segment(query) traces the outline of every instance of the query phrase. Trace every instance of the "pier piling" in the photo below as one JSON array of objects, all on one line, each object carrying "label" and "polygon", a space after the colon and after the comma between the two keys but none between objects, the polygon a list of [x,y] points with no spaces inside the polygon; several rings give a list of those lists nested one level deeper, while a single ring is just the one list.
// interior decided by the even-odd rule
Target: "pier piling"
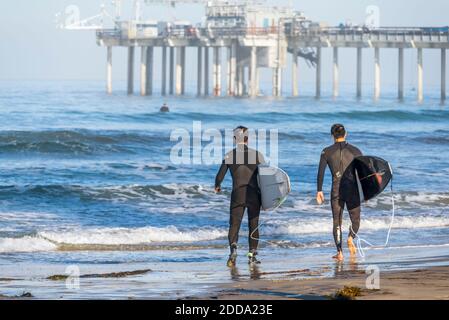
[{"label": "pier piling", "polygon": [[318,100],[321,96],[321,71],[322,65],[321,67],[322,60],[321,55],[322,51],[321,47],[317,47],[317,54],[316,73],[316,97]]},{"label": "pier piling", "polygon": [[298,88],[298,51],[296,45],[293,50],[292,57],[292,95],[293,97],[297,97],[299,95]]},{"label": "pier piling", "polygon": [[441,100],[444,101],[446,100],[446,57],[447,54],[446,49],[441,49]]},{"label": "pier piling", "polygon": [[363,59],[362,53],[362,49],[363,48],[359,47],[357,49],[357,63],[356,82],[356,95],[359,100],[362,96],[362,57]]},{"label": "pier piling", "polygon": [[422,48],[418,48],[418,55],[417,53],[418,61],[418,85],[417,92],[418,98],[417,96],[418,102],[423,102],[423,50]]},{"label": "pier piling", "polygon": [[237,82],[237,93],[236,95],[240,97],[243,96],[243,90],[244,92],[243,83],[243,68],[240,63],[239,63],[237,67],[237,76],[236,74]]},{"label": "pier piling", "polygon": [[213,84],[214,96],[221,96],[221,47],[214,47],[213,50]]},{"label": "pier piling", "polygon": [[108,94],[112,94],[112,48],[113,47],[109,46],[107,48],[107,92]]},{"label": "pier piling", "polygon": [[210,64],[209,57],[209,47],[205,46],[204,49],[204,94],[205,96],[209,96],[209,62]]},{"label": "pier piling", "polygon": [[148,47],[142,47],[141,50],[141,63],[140,67],[141,77],[141,95],[146,97],[147,93],[147,55]]},{"label": "pier piling", "polygon": [[377,100],[380,98],[381,82],[381,76],[380,57],[380,49],[381,48],[377,47],[373,50],[375,50],[374,57],[375,62],[375,66],[374,93],[374,99]]},{"label": "pier piling", "polygon": [[153,83],[154,63],[154,47],[150,46],[146,48],[146,73],[145,77],[146,87],[146,95],[152,95],[153,93]]},{"label": "pier piling", "polygon": [[237,80],[236,82],[237,56],[237,44],[238,43],[234,42],[231,44],[230,51],[230,74],[228,95],[230,96],[234,96],[235,94]]},{"label": "pier piling", "polygon": [[176,83],[175,87],[176,95],[183,95],[185,92],[185,60],[186,56],[185,54],[186,48],[183,46],[181,46],[176,48]]},{"label": "pier piling", "polygon": [[398,98],[399,100],[403,100],[404,98],[404,48],[399,48],[398,53]]},{"label": "pier piling", "polygon": [[171,95],[175,94],[174,93],[175,70],[174,72],[175,65],[175,61],[174,63],[175,57],[175,49],[174,47],[170,47],[169,68],[169,94]]},{"label": "pier piling", "polygon": [[129,46],[131,47],[128,47],[128,67],[127,80],[128,84],[127,87],[127,91],[128,95],[132,95],[134,91],[134,57],[135,49],[133,46]]},{"label": "pier piling", "polygon": [[144,96],[148,95],[152,95],[153,87],[153,67],[154,47],[142,47],[141,50],[141,95]]},{"label": "pier piling", "polygon": [[250,96],[253,98],[257,96],[257,51],[257,47],[253,46],[251,49],[251,59],[250,66],[251,64],[250,71]]},{"label": "pier piling", "polygon": [[197,56],[197,96],[201,96],[202,94],[202,78],[203,74],[202,67],[203,59],[202,57],[203,49],[202,47],[198,47]]},{"label": "pier piling", "polygon": [[231,65],[232,47],[230,46],[226,48],[227,53],[226,60],[226,86],[227,90],[226,91],[228,96],[231,96],[230,91],[231,93]]},{"label": "pier piling", "polygon": [[334,47],[333,50],[333,98],[337,98],[339,95],[339,66],[338,47]]},{"label": "pier piling", "polygon": [[162,66],[161,77],[161,94],[162,96],[166,96],[167,92],[166,93],[167,75],[167,48],[168,47],[164,46],[162,48],[162,61],[161,68]]}]

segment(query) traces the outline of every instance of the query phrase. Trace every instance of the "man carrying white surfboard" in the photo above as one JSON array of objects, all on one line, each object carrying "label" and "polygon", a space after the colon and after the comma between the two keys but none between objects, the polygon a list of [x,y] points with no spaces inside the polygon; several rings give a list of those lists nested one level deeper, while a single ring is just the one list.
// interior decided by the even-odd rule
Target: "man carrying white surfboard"
[{"label": "man carrying white surfboard", "polygon": [[340,186],[343,176],[347,170],[355,170],[351,165],[354,159],[362,155],[361,150],[345,141],[347,134],[344,126],[340,124],[334,124],[331,129],[331,134],[334,140],[334,144],[322,150],[319,166],[317,181],[317,194],[316,199],[318,204],[323,204],[325,199],[322,190],[325,170],[328,165],[332,175],[331,204],[333,216],[333,234],[337,250],[337,254],[333,258],[339,261],[343,261],[342,238],[342,218],[345,205],[350,214],[351,226],[348,237],[348,247],[351,255],[356,255],[356,248],[353,241],[360,227],[360,217],[361,211],[360,204],[360,195],[357,183],[355,171],[345,177],[351,177],[351,179],[345,179],[344,189],[345,197],[341,197],[341,191]]},{"label": "man carrying white surfboard", "polygon": [[228,170],[231,172],[233,186],[231,198],[229,235],[230,255],[227,263],[228,267],[234,267],[236,263],[238,238],[240,227],[245,211],[247,209],[249,229],[249,251],[248,256],[249,260],[249,264],[256,264],[261,263],[256,259],[258,245],[259,233],[259,217],[261,209],[261,196],[257,178],[258,174],[258,166],[265,163],[264,157],[260,152],[248,147],[248,128],[241,126],[234,130],[234,139],[236,146],[233,150],[226,154],[215,180],[215,190],[217,193],[221,192],[221,184]]}]

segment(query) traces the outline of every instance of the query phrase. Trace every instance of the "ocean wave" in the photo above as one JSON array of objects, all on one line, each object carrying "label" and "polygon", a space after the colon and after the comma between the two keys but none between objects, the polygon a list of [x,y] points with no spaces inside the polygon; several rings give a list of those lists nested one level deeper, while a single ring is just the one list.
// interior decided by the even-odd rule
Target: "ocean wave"
[{"label": "ocean wave", "polygon": [[353,110],[355,111],[331,112],[305,113],[304,116],[308,118],[315,119],[332,118],[330,119],[341,118],[345,118],[353,120],[371,120],[383,122],[388,121],[394,121],[403,120],[420,122],[427,121],[440,121],[449,119],[449,112],[445,111],[426,110],[422,111],[389,110],[373,111],[367,111]]},{"label": "ocean wave", "polygon": [[169,242],[184,243],[215,240],[226,236],[226,231],[212,228],[208,228],[188,230],[181,230],[174,226],[161,228],[153,227],[133,228],[105,228],[77,229],[62,231],[42,231],[33,236],[26,236],[19,238],[0,238],[0,253],[13,252],[22,252],[53,251],[63,247],[86,246],[94,247],[109,246],[119,246],[151,244],[155,244]]},{"label": "ocean wave", "polygon": [[152,146],[160,145],[161,138],[168,141],[168,137],[162,137],[158,135],[153,135],[134,133],[111,132],[105,131],[100,132],[83,130],[77,131],[0,131],[0,153],[6,154],[27,153],[52,154],[84,155],[118,153],[123,153],[132,154],[136,153],[136,149],[142,148],[147,149]]},{"label": "ocean wave", "polygon": [[149,227],[137,228],[133,229],[127,228],[99,228],[84,230],[76,230],[64,232],[42,232],[38,233],[38,237],[45,239],[53,243],[60,244],[73,244],[77,245],[88,244],[124,245],[150,243],[171,242],[191,242],[213,240],[226,236],[226,231],[210,228],[187,230],[183,231],[174,226],[164,227],[165,228]]},{"label": "ocean wave", "polygon": [[[156,199],[162,201],[183,201],[187,205],[202,202],[207,202],[211,205],[224,202],[228,204],[229,189],[225,189],[219,196],[215,192],[212,184],[167,183],[163,184],[145,185],[141,184],[123,185],[87,186],[81,185],[62,185],[58,184],[52,185],[0,186],[0,197],[7,199],[15,197],[45,197],[49,199],[65,197],[87,200],[108,201],[145,201],[149,199]],[[395,204],[398,209],[409,210],[430,209],[443,210],[447,208],[449,214],[449,193],[427,192],[398,192],[394,194]],[[293,192],[283,206],[276,211],[281,213],[296,212],[323,212],[323,207],[316,205],[314,195]],[[386,192],[364,204],[363,207],[379,210],[391,210],[391,192]],[[143,170],[175,170],[171,167],[154,164],[143,168]]]},{"label": "ocean wave", "polygon": [[209,199],[214,193],[213,187],[194,184],[162,184],[160,185],[131,185],[103,186],[93,187],[77,185],[44,185],[22,186],[0,186],[0,194],[2,197],[25,196],[36,196],[40,197],[44,196],[50,198],[70,197],[79,198],[87,200],[96,200],[101,201],[108,200],[117,201],[158,199],[175,200],[186,199],[194,197],[197,199]]},{"label": "ocean wave", "polygon": [[[263,232],[267,234],[280,235],[290,234],[291,235],[301,235],[327,233],[332,232],[332,218],[316,218],[312,219],[298,218],[284,221],[267,221],[263,227]],[[449,217],[432,217],[416,216],[406,217],[403,216],[394,218],[392,229],[410,229],[433,228],[443,228],[449,226]],[[391,217],[368,218],[362,218],[360,232],[384,230],[389,228],[391,223]],[[350,223],[348,218],[347,220],[343,222],[343,225],[348,231]]]},{"label": "ocean wave", "polygon": [[[445,211],[446,207],[449,214],[449,193],[441,193],[419,192],[404,192],[400,193],[394,193],[394,199],[396,207],[400,209],[418,209],[423,208],[427,209],[431,208],[438,209]],[[380,209],[386,209],[391,208],[391,195],[387,192],[370,201],[366,203],[367,207],[375,208]]]},{"label": "ocean wave", "polygon": [[436,145],[445,145],[449,144],[449,135],[445,135],[447,136],[426,136],[415,138],[414,139],[414,140],[425,144]]},{"label": "ocean wave", "polygon": [[[98,228],[82,229],[78,228],[55,231],[40,231],[33,236],[27,235],[20,238],[0,238],[0,253],[66,250],[147,250],[153,248],[160,248],[158,245],[171,243],[174,248],[182,248],[181,244],[192,244],[206,241],[223,240],[227,237],[227,229],[210,227],[182,230],[175,226],[161,227],[149,227],[138,228]],[[313,234],[323,234],[332,232],[332,220],[328,218],[295,218],[297,219],[273,220],[268,220],[261,225],[261,232],[263,237],[282,236],[307,236]],[[445,228],[449,226],[449,217],[430,217],[419,216],[415,217],[396,217],[393,224],[393,229]],[[390,216],[380,218],[363,218],[361,225],[361,233],[388,229],[391,222]],[[307,242],[299,244],[290,240],[275,240],[271,245],[282,247],[313,247],[328,246],[328,242]],[[345,228],[349,230],[348,219],[344,224]]]},{"label": "ocean wave", "polygon": [[[392,109],[376,110],[359,109],[348,111],[343,110],[339,112],[328,112],[323,109],[307,109],[289,109],[289,113],[282,109],[275,111],[263,110],[245,109],[245,112],[240,112],[239,117],[240,121],[245,123],[254,122],[263,124],[280,123],[304,120],[319,120],[340,118],[354,120],[368,120],[381,122],[390,121],[417,121],[419,122],[436,120],[440,121],[449,119],[449,112],[440,110],[416,110],[418,111]],[[193,121],[201,121],[209,123],[235,123],[235,116],[233,112],[215,112],[211,109],[208,113],[194,111],[186,112],[180,112],[174,111],[165,114],[158,112],[148,113],[118,114],[114,115],[110,114],[102,114],[97,116],[110,120],[119,121],[144,122],[151,121],[156,123],[169,124],[173,122],[189,124]]]},{"label": "ocean wave", "polygon": [[[398,192],[394,194],[394,202],[397,210],[414,212],[423,210],[442,213],[447,212],[449,215],[449,193],[419,192]],[[282,207],[276,210],[281,213],[287,213],[293,210],[300,212],[323,213],[323,206],[317,206],[314,196],[307,197],[301,196],[295,197],[293,194]],[[392,208],[392,194],[388,191],[367,202],[363,203],[363,208],[370,210],[374,210],[378,212],[385,211],[389,212]],[[325,210],[331,210],[329,208]]]},{"label": "ocean wave", "polygon": [[0,253],[6,253],[29,252],[36,252],[53,251],[57,249],[57,245],[45,239],[33,236],[26,236],[21,238],[0,238]]}]

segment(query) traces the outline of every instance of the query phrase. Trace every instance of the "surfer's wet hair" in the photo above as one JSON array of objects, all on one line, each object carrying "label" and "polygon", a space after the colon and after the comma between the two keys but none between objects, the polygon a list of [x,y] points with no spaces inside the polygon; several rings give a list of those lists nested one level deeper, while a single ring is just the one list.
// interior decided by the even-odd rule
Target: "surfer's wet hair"
[{"label": "surfer's wet hair", "polygon": [[331,135],[336,139],[344,138],[346,134],[346,130],[344,126],[341,124],[334,124],[331,129]]},{"label": "surfer's wet hair", "polygon": [[242,132],[247,132],[248,130],[248,128],[243,126],[238,126],[238,127],[234,129],[234,131],[239,130],[244,131]]},{"label": "surfer's wet hair", "polygon": [[248,141],[248,128],[243,126],[238,126],[238,127],[234,129],[234,138],[239,142],[241,142],[243,140],[246,144]]}]

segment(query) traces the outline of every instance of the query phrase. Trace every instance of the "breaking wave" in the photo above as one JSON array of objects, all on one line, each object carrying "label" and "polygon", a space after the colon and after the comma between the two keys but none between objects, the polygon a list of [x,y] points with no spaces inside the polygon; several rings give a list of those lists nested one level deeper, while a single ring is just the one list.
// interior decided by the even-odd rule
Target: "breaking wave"
[{"label": "breaking wave", "polygon": [[[133,250],[132,246],[138,249],[148,249],[155,245],[166,244],[190,244],[218,240],[225,240],[227,233],[226,228],[202,228],[182,230],[173,226],[159,228],[155,227],[131,228],[107,228],[75,229],[56,231],[42,231],[33,235],[29,235],[18,238],[0,238],[0,253],[49,251],[69,249],[74,250]],[[321,234],[332,232],[332,220],[325,218],[303,219],[299,218],[282,221],[267,221],[261,228],[263,235],[268,236]],[[449,217],[396,217],[392,228],[397,229],[440,228],[449,227]],[[389,217],[375,219],[371,218],[363,219],[361,227],[363,232],[387,229],[391,223]]]},{"label": "breaking wave", "polygon": [[111,131],[91,131],[87,130],[71,131],[0,131],[0,153],[7,154],[35,153],[40,154],[92,155],[99,154],[113,154],[118,153],[133,154],[142,149],[148,150],[161,145],[161,141],[168,141],[168,138],[157,135],[153,135],[134,133],[127,133]]}]

